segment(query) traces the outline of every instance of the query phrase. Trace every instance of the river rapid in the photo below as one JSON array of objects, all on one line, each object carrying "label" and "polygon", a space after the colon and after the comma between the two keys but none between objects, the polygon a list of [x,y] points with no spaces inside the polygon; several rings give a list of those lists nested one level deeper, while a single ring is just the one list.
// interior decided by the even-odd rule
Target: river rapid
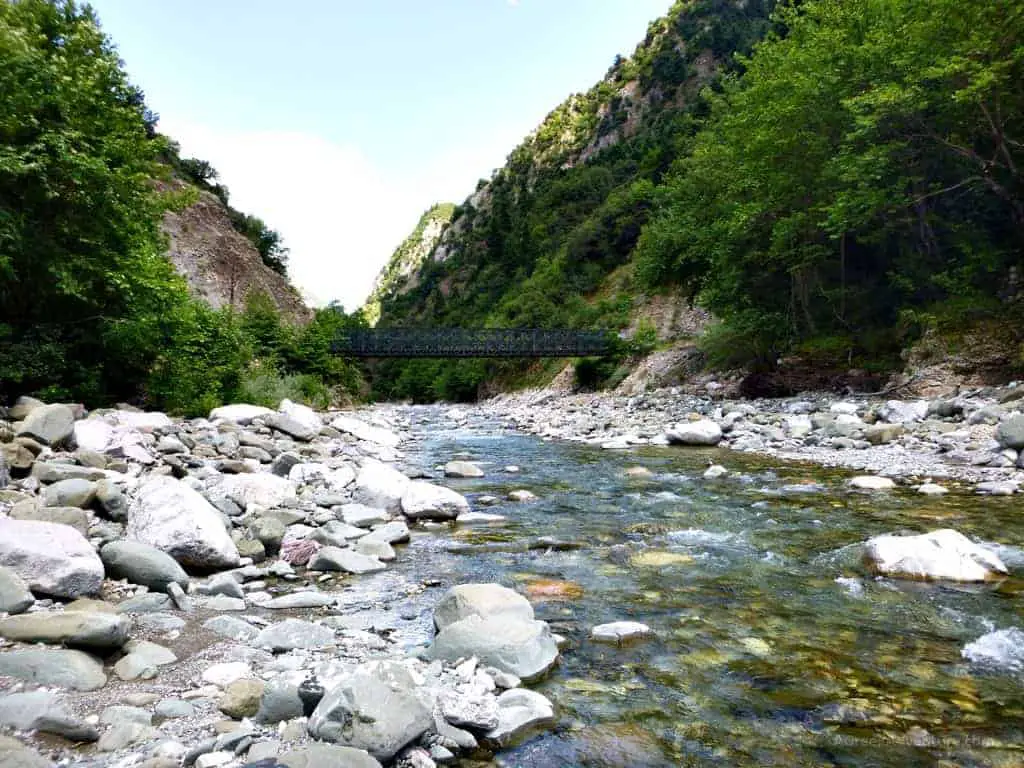
[{"label": "river rapid", "polygon": [[[617,452],[523,435],[472,408],[457,419],[439,407],[400,409],[412,428],[404,467],[436,478],[440,464],[461,457],[480,464],[485,477],[444,481],[468,497],[475,509],[505,516],[505,521],[442,529],[415,536],[397,567],[407,578],[444,585],[428,590],[424,606],[453,583],[496,581],[529,595],[538,615],[567,640],[559,665],[537,688],[557,705],[558,726],[487,762],[464,765],[554,766],[1014,766],[1024,764],[1024,637],[1014,629],[1021,625],[1024,519],[1014,498],[978,497],[957,488],[945,497],[925,497],[903,489],[879,494],[853,491],[842,471],[713,449],[647,447]],[[993,545],[1011,570],[1011,577],[992,585],[926,584],[870,577],[860,563],[860,544],[875,534],[948,528]],[[591,626],[617,620],[641,621],[654,629],[655,637],[618,648],[589,640]],[[714,481],[702,477],[709,462],[722,463],[731,473]],[[506,494],[519,488],[533,492],[536,501],[512,502]]]}]

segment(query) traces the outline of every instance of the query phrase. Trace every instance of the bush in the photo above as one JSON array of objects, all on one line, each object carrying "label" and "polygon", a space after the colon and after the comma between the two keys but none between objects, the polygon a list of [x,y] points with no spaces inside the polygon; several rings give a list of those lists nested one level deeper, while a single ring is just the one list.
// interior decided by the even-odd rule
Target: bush
[{"label": "bush", "polygon": [[325,409],[332,405],[334,398],[331,389],[318,377],[308,374],[293,374],[283,375],[274,370],[255,370],[242,377],[237,397],[241,401],[276,409],[282,400],[286,398],[296,402],[300,402],[319,409]]}]

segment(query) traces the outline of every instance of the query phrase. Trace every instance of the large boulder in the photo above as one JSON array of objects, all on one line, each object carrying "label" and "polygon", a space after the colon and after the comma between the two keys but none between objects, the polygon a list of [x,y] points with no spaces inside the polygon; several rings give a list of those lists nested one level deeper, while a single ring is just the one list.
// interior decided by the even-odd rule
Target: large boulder
[{"label": "large boulder", "polygon": [[492,583],[461,584],[452,588],[441,598],[434,610],[434,623],[439,630],[471,616],[489,617],[494,616],[504,616],[528,622],[534,620],[534,610],[529,601],[522,595],[501,585]]},{"label": "large boulder", "polygon": [[68,525],[41,521],[0,518],[0,565],[11,569],[25,581],[33,592],[58,597],[73,598],[98,593],[104,577],[103,564],[93,548],[81,533]]},{"label": "large boulder", "polygon": [[165,591],[169,584],[177,583],[184,589],[188,588],[189,577],[178,562],[167,553],[153,546],[137,541],[115,541],[107,544],[100,550],[100,555],[109,575],[115,578],[125,578],[131,583],[141,585],[153,590]]},{"label": "large boulder", "polygon": [[202,569],[228,568],[238,565],[239,554],[217,511],[207,500],[185,483],[168,476],[153,476],[140,485],[129,506],[126,534],[128,538],[147,544],[169,554],[184,565]]},{"label": "large boulder", "polygon": [[339,415],[331,422],[330,426],[344,433],[349,434],[360,440],[392,448],[396,447],[400,441],[400,437],[389,430],[374,426],[354,417]]},{"label": "large boulder", "polygon": [[357,474],[353,496],[356,502],[369,506],[384,509],[391,514],[397,514],[401,509],[401,501],[410,483],[409,479],[396,469],[376,460],[367,460]]},{"label": "large boulder", "polygon": [[80,611],[67,611],[62,613],[27,613],[0,620],[0,635],[6,639],[29,643],[38,642],[104,650],[111,650],[121,648],[128,639],[130,621],[127,616],[109,613]]},{"label": "large boulder", "polygon": [[72,650],[36,648],[23,648],[0,653],[0,676],[6,676],[42,685],[51,685],[83,691],[93,691],[102,688],[107,680],[101,661],[82,651]]},{"label": "large boulder", "polygon": [[459,514],[470,511],[469,503],[464,496],[451,489],[424,481],[412,481],[408,485],[401,501],[401,508],[404,515],[411,520],[425,519],[430,520],[454,520]]},{"label": "large boulder", "polygon": [[262,406],[247,404],[230,404],[214,408],[209,415],[209,420],[215,420],[219,419],[245,425],[250,423],[255,419],[268,416],[275,412],[270,409]]},{"label": "large boulder", "polygon": [[398,662],[384,661],[365,664],[339,681],[324,696],[309,719],[308,730],[314,738],[364,750],[380,761],[388,762],[404,747],[434,726],[433,715],[417,693],[415,681],[407,668]]},{"label": "large boulder", "polygon": [[323,426],[323,422],[318,414],[307,406],[295,403],[285,398],[280,404],[278,412],[265,417],[266,423],[275,429],[303,442],[310,441],[319,434]]},{"label": "large boulder", "polygon": [[864,563],[874,572],[891,577],[919,580],[942,580],[966,582],[979,582],[998,579],[1009,571],[996,554],[976,544],[960,533],[951,529],[941,529],[920,535],[885,535],[872,538],[865,544]]},{"label": "large boulder", "polygon": [[453,662],[474,656],[482,663],[518,677],[528,682],[540,678],[554,665],[558,657],[557,644],[546,622],[530,621],[506,615],[498,615],[485,618],[474,615],[448,625],[440,631],[426,654],[432,659],[441,659]]},{"label": "large boulder", "polygon": [[1014,415],[1003,421],[999,425],[996,431],[996,437],[1001,447],[1008,448],[1020,451],[1024,448],[1024,415]]},{"label": "large boulder", "polygon": [[689,446],[715,446],[722,440],[723,434],[721,428],[716,422],[706,419],[696,421],[679,423],[666,431],[666,436],[670,444]]},{"label": "large boulder", "polygon": [[18,431],[18,436],[28,436],[46,445],[54,447],[70,446],[74,431],[75,417],[73,409],[69,406],[61,404],[52,404],[34,408],[26,417]]},{"label": "large boulder", "polygon": [[905,401],[889,400],[879,410],[879,415],[886,421],[893,424],[904,424],[924,420],[928,414],[929,404],[927,400]]},{"label": "large boulder", "polygon": [[101,418],[89,418],[75,422],[73,430],[74,442],[79,449],[101,453],[107,450],[116,440],[116,432],[113,426]]}]

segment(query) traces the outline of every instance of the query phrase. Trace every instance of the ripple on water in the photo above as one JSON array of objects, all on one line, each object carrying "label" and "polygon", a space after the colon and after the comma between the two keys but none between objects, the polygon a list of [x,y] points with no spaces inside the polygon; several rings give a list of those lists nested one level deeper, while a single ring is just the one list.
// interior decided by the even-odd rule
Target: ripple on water
[{"label": "ripple on water", "polygon": [[965,645],[961,653],[964,659],[984,667],[1017,673],[1024,671],[1024,632],[1016,628],[1010,628],[990,632]]}]

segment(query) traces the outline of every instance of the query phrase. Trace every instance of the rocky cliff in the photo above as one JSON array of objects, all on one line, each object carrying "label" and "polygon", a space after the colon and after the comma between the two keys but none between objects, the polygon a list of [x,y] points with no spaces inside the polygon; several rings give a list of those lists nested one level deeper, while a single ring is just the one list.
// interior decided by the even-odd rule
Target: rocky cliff
[{"label": "rocky cliff", "polygon": [[168,256],[177,270],[186,280],[193,294],[215,308],[230,306],[242,308],[250,292],[263,292],[269,297],[282,315],[291,322],[308,322],[313,313],[286,277],[265,266],[252,242],[234,228],[223,203],[210,192],[200,191],[195,202],[182,210],[166,212],[162,226],[170,241]]}]

